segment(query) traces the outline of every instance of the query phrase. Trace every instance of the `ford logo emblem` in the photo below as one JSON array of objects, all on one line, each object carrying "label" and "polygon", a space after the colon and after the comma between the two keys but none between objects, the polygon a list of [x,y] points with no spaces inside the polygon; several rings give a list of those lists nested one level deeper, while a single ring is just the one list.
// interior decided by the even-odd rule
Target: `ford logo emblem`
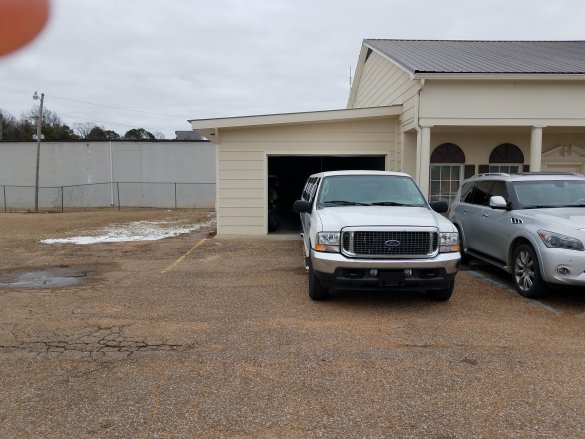
[{"label": "ford logo emblem", "polygon": [[400,246],[400,241],[396,240],[388,240],[384,242],[387,247],[393,248],[391,247],[396,247]]}]

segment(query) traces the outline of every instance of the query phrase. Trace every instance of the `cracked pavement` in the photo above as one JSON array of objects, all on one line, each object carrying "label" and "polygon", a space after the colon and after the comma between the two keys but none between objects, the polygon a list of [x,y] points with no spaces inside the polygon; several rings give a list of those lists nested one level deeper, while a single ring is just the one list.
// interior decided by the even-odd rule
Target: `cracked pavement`
[{"label": "cracked pavement", "polygon": [[[144,209],[44,215],[0,214],[0,270],[31,270],[55,267],[85,268],[92,273],[75,286],[46,289],[0,287],[0,438],[148,438],[169,437],[352,438],[585,437],[585,368],[585,299],[580,291],[559,291],[540,305],[514,294],[505,287],[506,277],[476,264],[458,273],[454,295],[448,303],[435,303],[416,293],[373,293],[335,292],[330,300],[320,303],[309,301],[300,241],[235,241],[215,239],[204,231],[156,242],[99,244],[88,246],[38,244],[39,238],[60,237],[112,223],[153,219],[192,221],[208,213]],[[468,270],[483,272],[481,278]]]},{"label": "cracked pavement", "polygon": [[1,332],[8,332],[7,336],[0,335],[0,351],[8,352],[15,350],[41,355],[46,354],[62,355],[68,359],[88,357],[94,359],[112,357],[116,354],[123,354],[127,357],[138,351],[169,351],[187,349],[188,345],[180,344],[174,344],[168,340],[157,340],[147,336],[138,337],[127,334],[124,327],[115,326],[105,327],[81,328],[77,331],[69,333],[59,333],[52,331],[34,330],[15,324],[11,330]]}]

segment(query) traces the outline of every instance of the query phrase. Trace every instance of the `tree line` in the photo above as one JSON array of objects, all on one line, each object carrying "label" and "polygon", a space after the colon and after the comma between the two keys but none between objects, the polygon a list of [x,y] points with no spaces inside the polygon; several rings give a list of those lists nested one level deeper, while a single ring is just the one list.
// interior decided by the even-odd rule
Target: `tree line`
[{"label": "tree line", "polygon": [[[51,141],[76,140],[147,140],[164,139],[164,134],[160,132],[153,133],[143,128],[135,128],[128,130],[123,136],[112,130],[106,130],[103,126],[99,126],[92,122],[86,122],[74,123],[72,127],[64,123],[55,112],[44,108],[41,129],[44,140]],[[32,137],[36,135],[37,127],[38,109],[34,108],[17,118],[0,108],[0,141],[34,141]]]}]

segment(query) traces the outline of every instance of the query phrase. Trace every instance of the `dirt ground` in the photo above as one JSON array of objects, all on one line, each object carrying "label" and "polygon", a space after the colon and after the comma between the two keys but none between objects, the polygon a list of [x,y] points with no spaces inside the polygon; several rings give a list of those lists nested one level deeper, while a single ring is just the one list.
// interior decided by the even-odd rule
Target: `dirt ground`
[{"label": "dirt ground", "polygon": [[[453,438],[484,437],[585,437],[585,331],[585,304],[581,290],[561,291],[542,301],[530,301],[512,293],[506,275],[475,262],[458,273],[453,299],[445,303],[430,302],[422,294],[335,292],[330,301],[311,302],[307,294],[307,276],[303,266],[300,241],[219,240],[213,236],[213,226],[159,241],[83,245],[38,243],[41,239],[101,234],[101,227],[137,221],[167,221],[168,227],[209,221],[210,211],[141,209],[47,214],[0,214],[0,438],[45,437],[108,438],[202,437]],[[22,289],[11,283],[13,273],[44,271],[74,277],[74,285]]]}]

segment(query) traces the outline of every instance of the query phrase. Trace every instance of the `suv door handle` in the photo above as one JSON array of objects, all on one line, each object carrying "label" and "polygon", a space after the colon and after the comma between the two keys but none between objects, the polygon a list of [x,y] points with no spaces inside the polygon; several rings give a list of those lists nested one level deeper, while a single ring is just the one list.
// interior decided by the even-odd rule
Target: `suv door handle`
[{"label": "suv door handle", "polygon": [[463,211],[464,216],[465,215],[467,214],[467,210],[465,208]]},{"label": "suv door handle", "polygon": [[482,217],[484,218],[488,218],[490,216],[486,213],[482,213]]}]

